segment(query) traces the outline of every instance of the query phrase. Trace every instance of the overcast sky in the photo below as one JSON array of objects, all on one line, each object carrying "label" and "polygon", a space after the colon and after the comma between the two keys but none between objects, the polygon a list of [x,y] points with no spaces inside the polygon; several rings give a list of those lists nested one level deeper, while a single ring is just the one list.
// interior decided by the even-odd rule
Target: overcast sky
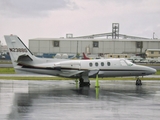
[{"label": "overcast sky", "polygon": [[28,47],[28,39],[35,38],[45,37],[46,38],[54,38],[65,37],[67,33],[71,33],[75,36],[88,35],[94,34],[112,32],[112,23],[120,23],[120,33],[123,34],[152,38],[154,31],[155,33],[155,37],[160,38],[160,0],[0,0],[0,39],[3,44],[6,44],[3,36],[13,34],[18,35],[24,42]]}]

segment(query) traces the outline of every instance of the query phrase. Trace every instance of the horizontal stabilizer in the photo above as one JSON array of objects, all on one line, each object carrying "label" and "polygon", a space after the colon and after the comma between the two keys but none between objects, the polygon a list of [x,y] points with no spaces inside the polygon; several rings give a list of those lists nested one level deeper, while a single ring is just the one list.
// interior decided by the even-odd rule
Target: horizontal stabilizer
[{"label": "horizontal stabilizer", "polygon": [[33,61],[33,59],[29,56],[25,54],[24,55],[20,55],[17,60],[17,62],[28,61]]}]

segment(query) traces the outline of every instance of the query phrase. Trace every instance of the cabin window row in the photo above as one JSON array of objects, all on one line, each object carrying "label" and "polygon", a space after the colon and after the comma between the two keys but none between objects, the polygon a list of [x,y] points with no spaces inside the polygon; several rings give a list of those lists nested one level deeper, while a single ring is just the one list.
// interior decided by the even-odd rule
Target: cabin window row
[{"label": "cabin window row", "polygon": [[[96,67],[99,66],[99,63],[97,62],[94,63],[96,64],[90,63],[89,62],[89,66],[92,67],[94,64]],[[107,62],[107,66],[110,66],[112,64],[109,62]],[[104,62],[101,62],[100,65],[103,66],[105,65]]]}]

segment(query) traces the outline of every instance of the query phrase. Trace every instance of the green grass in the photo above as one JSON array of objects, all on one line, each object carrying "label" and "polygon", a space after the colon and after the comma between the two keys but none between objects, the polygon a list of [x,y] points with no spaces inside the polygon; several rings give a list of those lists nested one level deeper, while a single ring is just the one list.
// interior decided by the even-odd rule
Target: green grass
[{"label": "green grass", "polygon": [[13,63],[9,60],[0,60],[0,64],[11,64]]},{"label": "green grass", "polygon": [[157,71],[155,75],[160,75],[160,70],[157,70]]},{"label": "green grass", "polygon": [[0,68],[0,74],[15,74],[15,72],[14,68]]},{"label": "green grass", "polygon": [[32,77],[28,76],[30,77],[26,76],[25,77],[19,76],[20,77],[14,76],[0,76],[0,79],[7,80],[72,80],[69,78],[55,77],[33,77],[35,76]]}]

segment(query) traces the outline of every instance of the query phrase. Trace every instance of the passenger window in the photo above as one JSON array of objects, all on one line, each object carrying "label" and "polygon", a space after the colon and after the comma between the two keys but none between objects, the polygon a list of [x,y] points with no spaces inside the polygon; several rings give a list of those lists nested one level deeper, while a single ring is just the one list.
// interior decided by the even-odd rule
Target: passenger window
[{"label": "passenger window", "polygon": [[98,66],[98,63],[96,61],[95,66]]},{"label": "passenger window", "polygon": [[110,66],[110,62],[107,62],[107,65]]},{"label": "passenger window", "polygon": [[104,62],[101,62],[101,66],[104,66]]},{"label": "passenger window", "polygon": [[89,63],[89,66],[92,67],[94,65],[91,63]]}]

